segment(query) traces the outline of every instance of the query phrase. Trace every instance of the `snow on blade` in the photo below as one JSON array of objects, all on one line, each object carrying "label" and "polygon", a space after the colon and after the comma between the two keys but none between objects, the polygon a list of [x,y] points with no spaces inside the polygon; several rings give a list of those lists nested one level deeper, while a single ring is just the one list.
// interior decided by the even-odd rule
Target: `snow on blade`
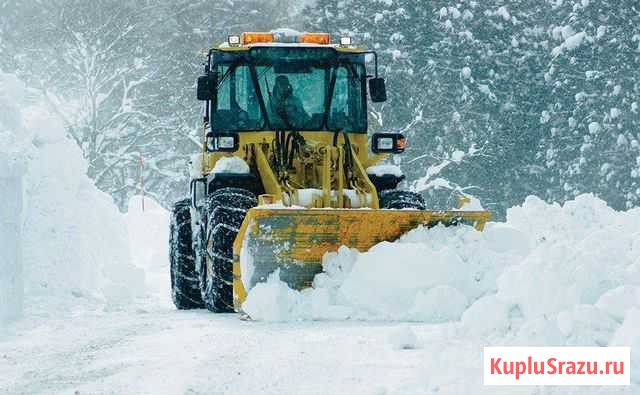
[{"label": "snow on blade", "polygon": [[461,211],[484,211],[484,209],[479,199],[476,198],[472,196],[467,197],[469,201],[462,206],[462,207],[458,209]]},{"label": "snow on blade", "polygon": [[592,195],[582,195],[562,205],[549,204],[530,196],[523,205],[509,209],[506,223],[489,223],[482,234],[467,226],[413,230],[394,243],[382,242],[365,253],[343,247],[338,252],[326,254],[323,263],[324,272],[316,276],[312,288],[296,291],[290,289],[275,276],[251,290],[243,308],[253,319],[271,321],[355,319],[417,321],[432,323],[453,322],[472,336],[492,336],[533,345],[583,345],[604,346],[614,341],[640,342],[640,337],[630,334],[628,320],[637,321],[640,303],[640,208],[619,213]]},{"label": "snow on blade", "polygon": [[235,156],[229,157],[222,157],[216,162],[214,167],[211,173],[238,173],[245,174],[250,172],[249,166],[245,161],[240,158]]},{"label": "snow on blade", "polygon": [[367,168],[366,170],[367,174],[374,175],[380,177],[386,175],[393,175],[400,178],[403,174],[402,170],[398,166],[394,165],[375,165]]},{"label": "snow on blade", "polygon": [[[324,272],[316,276],[312,288],[297,292],[284,293],[281,282],[273,278],[251,290],[243,308],[252,318],[270,320],[273,315],[263,313],[272,307],[263,295],[271,287],[279,289],[278,293],[289,297],[281,303],[287,306],[288,315],[278,314],[279,320],[352,318],[366,320],[402,320],[432,322],[445,322],[459,319],[470,303],[486,293],[496,288],[496,271],[514,260],[522,252],[507,250],[493,241],[490,236],[466,226],[448,228],[441,226],[431,230],[420,228],[413,230],[394,243],[383,242],[363,253],[342,246],[336,253],[326,253],[323,262]],[[526,237],[515,230],[507,229],[500,231],[503,237],[519,240]],[[474,256],[483,258],[473,260]]]}]

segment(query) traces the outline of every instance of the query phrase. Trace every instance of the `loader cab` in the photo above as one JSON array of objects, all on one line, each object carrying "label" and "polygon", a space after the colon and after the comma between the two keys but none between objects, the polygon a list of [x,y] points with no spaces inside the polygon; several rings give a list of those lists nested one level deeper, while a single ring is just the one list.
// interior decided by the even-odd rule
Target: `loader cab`
[{"label": "loader cab", "polygon": [[[275,43],[276,33],[249,33],[236,40],[230,35],[229,45],[210,51],[205,75],[198,83],[198,99],[206,99],[204,115],[212,131],[216,133],[233,133],[249,131],[275,131],[280,130],[344,132],[367,134],[367,82],[369,78],[365,66],[365,56],[370,52],[341,45],[330,45],[330,37],[316,35],[296,43],[287,42]],[[387,98],[383,80],[377,77],[377,62],[376,58],[376,78],[371,78],[369,84],[371,101],[383,101]]]},{"label": "loader cab", "polygon": [[[229,36],[228,42],[207,52],[205,74],[198,79],[197,91],[198,99],[203,101],[204,139],[202,159],[196,163],[201,167],[191,172],[202,176],[192,180],[192,206],[197,207],[197,183],[203,184],[201,197],[215,190],[226,187],[244,188],[258,195],[270,195],[276,201],[288,205],[301,204],[317,207],[375,207],[378,203],[374,189],[378,186],[395,187],[403,178],[392,174],[390,182],[378,182],[378,174],[369,175],[364,170],[385,158],[384,153],[400,153],[400,134],[390,136],[367,135],[367,101],[380,102],[387,100],[384,80],[378,77],[376,53],[352,46],[350,40],[341,39],[338,43],[332,43],[329,35],[324,33],[302,33],[290,31],[275,31],[263,33],[244,33],[240,36]],[[224,170],[221,164],[233,156],[244,162],[249,171],[244,174]],[[300,189],[318,191],[310,200],[301,198],[307,192],[297,193]],[[374,69],[368,72],[366,56],[373,55]],[[351,191],[354,201],[345,198],[344,189]],[[369,141],[378,143],[370,149],[375,155],[369,155]]]}]

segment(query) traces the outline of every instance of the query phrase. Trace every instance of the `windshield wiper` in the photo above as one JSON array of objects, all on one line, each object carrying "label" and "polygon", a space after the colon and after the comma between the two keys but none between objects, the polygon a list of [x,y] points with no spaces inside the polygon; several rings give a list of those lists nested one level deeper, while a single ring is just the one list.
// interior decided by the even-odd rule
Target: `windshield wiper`
[{"label": "windshield wiper", "polygon": [[262,93],[260,88],[258,75],[254,63],[248,60],[248,64],[253,83],[255,92],[257,96],[260,108],[263,114],[264,120],[267,127],[270,131],[272,129],[271,126],[268,114]]},{"label": "windshield wiper", "polygon": [[355,68],[354,64],[350,63],[346,63],[347,68],[350,73],[352,77],[353,78],[348,78],[349,81],[353,88],[357,88],[356,80],[358,79],[358,75],[355,69]]},{"label": "windshield wiper", "polygon": [[258,82],[272,67],[273,69],[273,65],[271,65],[267,67],[266,68],[258,77]]},{"label": "windshield wiper", "polygon": [[325,101],[325,110],[323,120],[323,125],[328,131],[329,129],[328,124],[328,120],[330,112],[331,105],[333,97],[333,94],[337,77],[337,71],[338,65],[332,66],[332,71],[331,78],[329,84],[329,90],[327,94],[327,97]]},{"label": "windshield wiper", "polygon": [[267,92],[269,104],[269,107],[272,113],[275,113],[275,110],[273,106],[272,97],[271,90],[270,92],[268,80],[265,74],[273,67],[273,65],[269,65],[271,66],[266,67],[264,71],[263,70],[259,76],[258,74],[257,80],[259,85],[260,80],[263,76],[264,77],[265,85]]},{"label": "windshield wiper", "polygon": [[235,61],[229,65],[229,67],[225,73],[222,77],[218,84],[216,88],[216,92],[218,90],[230,75],[233,70],[237,67],[238,61]]}]

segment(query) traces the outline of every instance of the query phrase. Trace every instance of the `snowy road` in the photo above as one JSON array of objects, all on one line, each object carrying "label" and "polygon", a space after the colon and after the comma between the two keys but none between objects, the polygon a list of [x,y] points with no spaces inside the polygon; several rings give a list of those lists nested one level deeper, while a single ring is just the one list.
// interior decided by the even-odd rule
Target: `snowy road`
[{"label": "snowy road", "polygon": [[[99,393],[132,394],[299,393],[405,393],[413,389],[426,390],[426,375],[427,348],[412,350],[396,350],[391,339],[403,324],[381,323],[325,323],[273,324],[242,321],[235,315],[215,315],[202,311],[180,312],[168,308],[148,311],[142,309],[126,312],[82,314],[69,319],[49,320],[46,324],[30,328],[23,322],[13,329],[17,332],[10,338],[0,342],[0,393],[15,394]],[[428,325],[412,326],[417,334],[433,332]],[[481,359],[477,359],[479,377]]]},{"label": "snowy road", "polygon": [[[12,327],[14,334],[0,340],[0,394],[343,394],[632,394],[632,388],[550,387],[543,389],[532,387],[484,387],[481,382],[481,339],[462,338],[454,325],[437,325],[394,323],[336,322],[267,323],[239,320],[237,314],[214,315],[202,310],[185,312],[163,307],[152,311],[141,308],[127,311],[78,314],[72,318],[50,319],[35,326],[31,319]],[[419,340],[415,349],[399,349],[396,342],[409,327]]]},{"label": "snowy road", "polygon": [[[411,350],[396,349],[396,341],[409,325],[400,323],[371,323],[354,321],[270,323],[240,320],[235,314],[215,315],[204,310],[178,311],[171,305],[166,253],[168,221],[167,213],[148,204],[145,213],[130,210],[128,221],[134,260],[145,270],[145,296],[130,303],[115,297],[115,306],[93,298],[88,292],[73,292],[71,297],[64,288],[69,285],[69,271],[60,271],[62,261],[45,274],[54,277],[43,286],[32,280],[39,295],[30,295],[23,319],[0,331],[0,394],[249,394],[262,393],[322,394],[333,393],[396,394],[432,392],[433,365],[439,365],[437,357],[444,346],[455,344],[455,333],[448,334],[451,325],[410,324],[424,346]],[[480,383],[480,346],[472,358],[475,382]],[[103,250],[96,259],[108,259]],[[446,374],[437,378],[440,384]],[[50,288],[57,285],[55,294]],[[137,200],[132,206],[141,206]]]},{"label": "snowy road", "polygon": [[[637,356],[632,356],[631,372],[632,387],[486,387],[482,385],[482,349],[489,345],[628,345],[637,350],[640,312],[639,211],[615,212],[588,195],[560,208],[531,198],[523,207],[511,210],[511,223],[490,225],[483,233],[447,228],[413,232],[398,242],[382,245],[365,255],[361,272],[356,261],[350,273],[361,274],[339,284],[349,285],[346,302],[354,317],[390,303],[402,303],[405,312],[417,303],[425,321],[447,323],[423,324],[391,321],[365,322],[351,318],[340,321],[296,321],[296,314],[284,315],[288,322],[241,321],[236,314],[216,315],[203,310],[179,312],[171,306],[166,251],[166,212],[150,210],[128,216],[133,259],[145,272],[145,292],[137,298],[98,298],[80,288],[64,293],[68,275],[53,265],[47,273],[58,281],[29,282],[38,294],[29,293],[23,319],[0,331],[0,394],[344,394],[633,394],[637,388]],[[419,294],[420,285],[437,290],[472,290],[478,286],[490,293],[468,306],[449,297],[456,292]],[[405,253],[403,269],[412,277],[387,275],[390,262],[399,261]],[[274,294],[277,302],[287,302],[286,293]],[[128,294],[118,287],[108,295]],[[490,268],[507,267],[500,276]],[[322,296],[320,288],[304,295]],[[127,279],[134,271],[116,272]],[[298,302],[309,301],[300,294],[295,294]],[[482,280],[468,280],[483,272]],[[617,252],[616,261],[611,261],[611,251]],[[397,347],[403,341],[410,349]],[[601,219],[584,222],[584,217]]]}]

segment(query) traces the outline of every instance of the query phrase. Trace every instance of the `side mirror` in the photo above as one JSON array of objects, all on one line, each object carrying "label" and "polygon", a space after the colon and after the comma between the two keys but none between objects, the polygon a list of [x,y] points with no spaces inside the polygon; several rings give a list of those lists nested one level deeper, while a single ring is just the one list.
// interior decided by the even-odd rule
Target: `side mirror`
[{"label": "side mirror", "polygon": [[405,151],[406,145],[406,140],[404,135],[397,133],[374,133],[372,137],[372,151],[377,154],[380,153],[401,153]]},{"label": "side mirror", "polygon": [[207,152],[234,152],[238,150],[239,144],[239,135],[236,133],[218,133],[214,134],[210,132],[207,135]]},{"label": "side mirror", "polygon": [[[195,210],[201,207],[198,205],[198,201],[202,201],[203,197],[206,197],[208,193],[207,188],[208,188],[207,183],[207,178],[202,178],[192,179],[190,183],[191,205]],[[198,184],[202,184],[202,188],[198,188]]]},{"label": "side mirror", "polygon": [[202,76],[198,77],[197,84],[197,99],[203,101],[209,100],[213,100],[215,96],[216,77],[215,74],[209,74]]},{"label": "side mirror", "polygon": [[369,79],[369,90],[371,101],[377,103],[381,102],[385,102],[387,99],[385,80],[377,77]]}]

